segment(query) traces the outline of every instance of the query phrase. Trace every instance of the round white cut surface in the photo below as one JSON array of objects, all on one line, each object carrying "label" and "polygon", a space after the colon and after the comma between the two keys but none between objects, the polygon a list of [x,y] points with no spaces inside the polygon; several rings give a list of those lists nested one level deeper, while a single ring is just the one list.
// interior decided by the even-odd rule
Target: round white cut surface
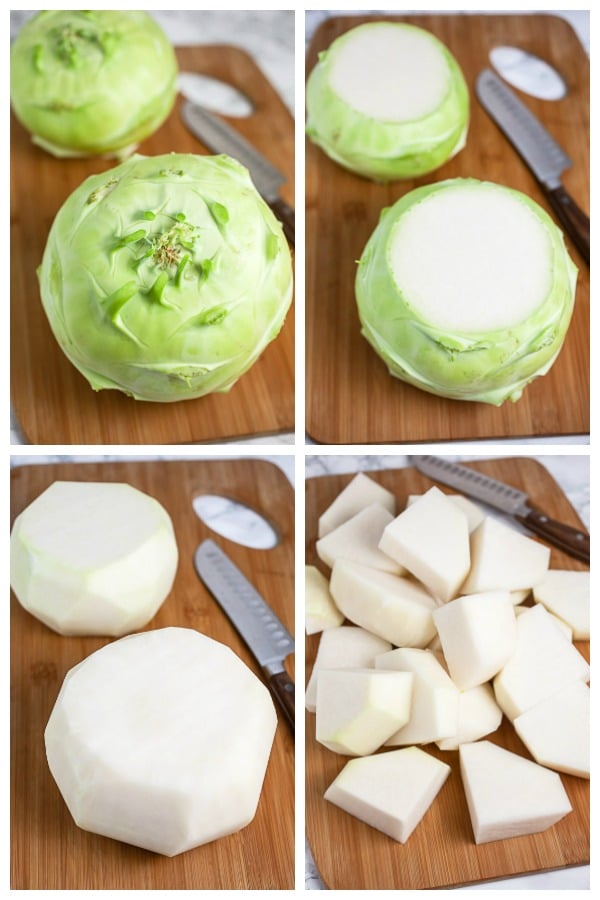
[{"label": "round white cut surface", "polygon": [[133,635],[107,645],[68,672],[45,731],[47,762],[77,826],[169,857],[231,833],[247,825],[255,814],[278,719],[268,690],[249,668],[227,647],[189,628],[167,628]]},{"label": "round white cut surface", "polygon": [[171,590],[178,562],[177,546],[170,517],[158,501],[128,484],[56,481],[36,498],[15,520],[11,536],[11,584],[20,603],[47,626],[64,635],[97,635],[118,636],[143,628],[155,614]]},{"label": "round white cut surface", "polygon": [[531,209],[517,197],[493,185],[480,186],[475,190],[469,186],[461,186],[431,194],[409,209],[399,220],[393,232],[388,250],[391,269],[395,282],[417,314],[438,328],[465,333],[476,333],[509,328],[526,320],[542,303],[550,291],[552,280],[552,246],[545,227]]},{"label": "round white cut surface", "polygon": [[341,43],[332,65],[329,82],[331,87],[342,100],[359,112],[375,119],[393,122],[413,121],[430,114],[442,103],[448,90],[450,78],[449,67],[441,50],[435,42],[423,32],[416,29],[394,28],[384,23],[380,28],[356,29],[351,38]]}]

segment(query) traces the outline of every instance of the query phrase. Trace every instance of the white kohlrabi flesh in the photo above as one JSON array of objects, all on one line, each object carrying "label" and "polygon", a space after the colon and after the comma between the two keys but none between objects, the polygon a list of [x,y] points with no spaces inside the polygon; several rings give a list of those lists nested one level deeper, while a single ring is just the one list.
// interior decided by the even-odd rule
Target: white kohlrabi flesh
[{"label": "white kohlrabi flesh", "polygon": [[273,701],[267,688],[231,649],[193,629],[172,627],[132,635],[102,647],[68,672],[45,730],[46,755],[51,773],[78,827],[170,857],[237,831],[254,819],[277,723]]},{"label": "white kohlrabi flesh", "polygon": [[573,311],[577,270],[566,250],[561,232],[543,209],[524,194],[496,184],[469,179],[452,179],[413,190],[383,213],[361,256],[356,281],[356,295],[362,332],[394,376],[428,392],[445,397],[501,405],[507,398],[516,402],[527,384],[550,369],[562,347]]},{"label": "white kohlrabi flesh", "polygon": [[142,628],[152,619],[171,590],[178,562],[178,551],[171,520],[165,508],[155,499],[126,483],[56,481],[27,506],[15,519],[10,542],[10,579],[15,595],[24,608],[50,628],[63,635],[94,635],[119,636]]},{"label": "white kohlrabi flesh", "polygon": [[142,140],[154,132],[168,116],[173,106],[177,89],[177,61],[171,44],[155,20],[145,11],[72,10],[58,11],[45,10],[24,24],[11,49],[11,102],[16,115],[37,143],[56,156],[126,155]]},{"label": "white kohlrabi flesh", "polygon": [[52,225],[39,274],[42,302],[55,337],[68,358],[96,389],[116,388],[140,400],[167,402],[195,398],[217,391],[226,391],[248,370],[282,327],[292,296],[292,269],[290,252],[280,224],[252,184],[248,171],[238,162],[224,155],[212,157],[187,154],[169,154],[156,157],[135,156],[109,171],[86,179],[63,204]]},{"label": "white kohlrabi flesh", "polygon": [[353,28],[333,42],[327,51],[322,53],[307,82],[306,99],[308,116],[306,129],[309,137],[339,164],[357,173],[379,181],[417,177],[435,170],[463,147],[466,140],[469,112],[468,90],[459,65],[445,45],[427,31],[409,24],[388,22],[371,22]]}]

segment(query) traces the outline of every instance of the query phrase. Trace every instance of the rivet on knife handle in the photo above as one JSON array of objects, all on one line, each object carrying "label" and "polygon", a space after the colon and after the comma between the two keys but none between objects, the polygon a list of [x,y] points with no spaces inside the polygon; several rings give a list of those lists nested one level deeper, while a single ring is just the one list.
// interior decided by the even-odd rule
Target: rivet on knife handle
[{"label": "rivet on knife handle", "polygon": [[590,539],[589,534],[568,525],[556,521],[538,510],[532,509],[527,515],[516,516],[527,528],[539,536],[549,541],[554,545],[578,559],[588,564],[590,563]]}]

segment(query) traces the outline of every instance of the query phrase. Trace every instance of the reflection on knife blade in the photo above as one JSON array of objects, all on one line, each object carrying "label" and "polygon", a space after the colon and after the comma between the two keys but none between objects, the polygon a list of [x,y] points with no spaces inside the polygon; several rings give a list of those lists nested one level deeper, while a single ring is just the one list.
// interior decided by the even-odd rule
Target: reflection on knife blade
[{"label": "reflection on knife blade", "polygon": [[195,103],[186,100],[181,109],[182,119],[188,128],[208,149],[215,153],[224,153],[236,159],[249,170],[254,185],[281,222],[287,238],[293,245],[295,240],[295,216],[293,208],[286,203],[281,196],[279,189],[286,179],[282,173],[227,122]]}]

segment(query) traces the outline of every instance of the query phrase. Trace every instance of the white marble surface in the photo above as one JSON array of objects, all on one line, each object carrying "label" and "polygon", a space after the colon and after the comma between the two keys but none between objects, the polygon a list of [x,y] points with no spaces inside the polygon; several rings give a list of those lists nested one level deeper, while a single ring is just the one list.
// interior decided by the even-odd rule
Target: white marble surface
[{"label": "white marble surface", "polygon": [[[586,526],[590,526],[590,463],[588,454],[575,455],[553,454],[531,456],[545,466],[564,492]],[[306,478],[319,477],[328,475],[401,468],[411,465],[409,457],[405,455],[308,455],[305,462]],[[590,866],[581,866],[506,880],[501,880],[485,883],[485,890],[588,890],[590,885]],[[307,842],[306,850],[305,889],[321,891],[324,887]],[[485,458],[485,452],[477,455],[444,455],[445,459],[453,461]],[[481,886],[472,886],[459,890],[481,890]]]},{"label": "white marble surface", "polygon": [[[160,24],[174,45],[228,44],[238,46],[250,53],[292,113],[294,112],[295,76],[294,66],[295,16],[293,10],[220,10],[150,11]],[[276,435],[224,442],[233,445],[290,445],[294,443],[293,431]],[[25,20],[33,15],[33,11],[11,11],[10,19],[11,39],[15,36]],[[12,409],[10,438],[11,446],[23,445],[27,443]]]}]

